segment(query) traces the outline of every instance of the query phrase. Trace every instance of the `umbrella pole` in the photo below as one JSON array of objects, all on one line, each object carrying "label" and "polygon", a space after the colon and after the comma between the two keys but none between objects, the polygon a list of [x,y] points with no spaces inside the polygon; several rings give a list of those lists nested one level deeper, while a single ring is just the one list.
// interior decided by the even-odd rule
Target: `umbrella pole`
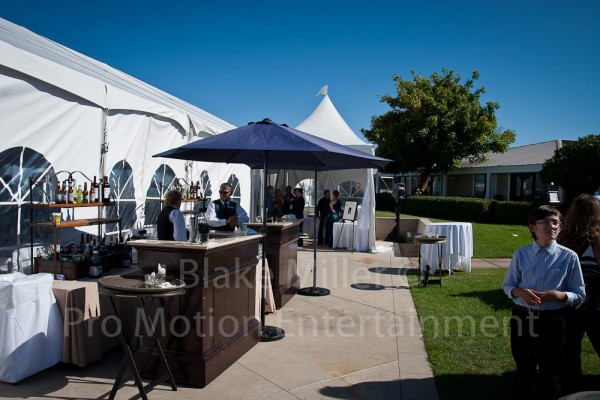
[{"label": "umbrella pole", "polygon": [[[317,268],[317,219],[316,194],[315,197],[314,221],[313,228],[313,286],[304,288],[298,289],[297,294],[307,296],[325,296],[330,294],[330,290],[326,288],[321,288],[316,286]],[[317,193],[318,184],[317,177],[318,168],[315,164],[314,177],[314,193]]]},{"label": "umbrella pole", "polygon": [[267,326],[265,321],[266,309],[266,288],[267,284],[266,271],[266,247],[267,225],[266,200],[267,194],[266,189],[268,170],[268,151],[264,151],[264,173],[263,171],[264,180],[261,186],[261,190],[263,201],[263,206],[261,211],[262,217],[262,229],[261,233],[262,237],[262,249],[261,253],[262,269],[262,280],[261,303],[261,335],[260,340],[263,342],[267,342],[280,340],[285,337],[285,331],[279,327]]}]

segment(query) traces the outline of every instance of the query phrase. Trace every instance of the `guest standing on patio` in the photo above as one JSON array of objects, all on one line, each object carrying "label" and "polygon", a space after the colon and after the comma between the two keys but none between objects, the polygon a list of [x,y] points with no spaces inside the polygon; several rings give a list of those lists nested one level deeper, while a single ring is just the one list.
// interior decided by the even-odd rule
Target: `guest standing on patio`
[{"label": "guest standing on patio", "polygon": [[342,205],[339,199],[339,191],[334,189],[333,194],[333,199],[330,200],[329,207],[329,214],[327,222],[326,231],[326,241],[327,245],[331,248],[333,247],[333,224],[338,221],[339,221],[340,217],[341,209]]},{"label": "guest standing on patio", "polygon": [[561,380],[564,364],[565,317],[568,306],[579,304],[585,297],[583,278],[577,254],[564,246],[557,244],[556,240],[561,228],[561,215],[557,208],[549,206],[541,206],[534,209],[528,217],[528,227],[533,238],[533,242],[516,250],[513,256],[503,283],[503,290],[514,303],[510,322],[511,334],[511,349],[516,365],[516,376],[513,391],[513,399],[530,399],[535,397],[534,378],[538,365],[540,373],[540,399],[557,399],[561,394]]},{"label": "guest standing on patio", "polygon": [[183,213],[179,210],[182,202],[182,195],[180,191],[176,190],[171,190],[165,194],[165,206],[158,216],[157,221],[157,236],[158,240],[185,241],[186,237],[185,219]]},{"label": "guest standing on patio", "polygon": [[318,202],[316,208],[316,214],[319,219],[318,238],[318,244],[321,245],[323,244],[323,238],[325,231],[330,210],[329,208],[330,198],[330,190],[325,190],[322,198]]},{"label": "guest standing on patio", "polygon": [[238,204],[230,200],[231,196],[233,193],[232,187],[227,183],[222,183],[219,191],[220,199],[212,201],[208,206],[206,216],[209,224],[214,230],[234,231],[239,222],[248,222],[249,218],[246,211]]},{"label": "guest standing on patio", "polygon": [[558,238],[559,243],[573,250],[578,254],[585,284],[586,296],[585,301],[572,309],[567,316],[567,322],[565,359],[565,383],[569,392],[584,390],[582,386],[581,345],[584,334],[586,333],[596,352],[600,357],[600,212],[600,203],[592,196],[588,194],[582,194],[574,199],[565,217],[565,225]]}]

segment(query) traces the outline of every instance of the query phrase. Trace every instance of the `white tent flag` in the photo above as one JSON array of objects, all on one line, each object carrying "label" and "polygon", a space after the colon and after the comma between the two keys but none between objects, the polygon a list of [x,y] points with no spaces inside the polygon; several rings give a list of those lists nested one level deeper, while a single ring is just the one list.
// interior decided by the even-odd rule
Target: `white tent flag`
[{"label": "white tent flag", "polygon": [[327,96],[328,94],[328,85],[324,85],[317,94],[316,96],[322,95]]}]

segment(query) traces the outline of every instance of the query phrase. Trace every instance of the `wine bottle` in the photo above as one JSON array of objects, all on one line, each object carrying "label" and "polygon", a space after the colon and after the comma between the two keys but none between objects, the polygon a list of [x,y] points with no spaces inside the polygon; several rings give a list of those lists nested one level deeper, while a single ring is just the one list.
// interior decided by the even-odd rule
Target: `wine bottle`
[{"label": "wine bottle", "polygon": [[106,177],[105,175],[104,177],[103,190],[102,198],[102,202],[105,203],[110,203],[110,194],[111,190],[107,175]]},{"label": "wine bottle", "polygon": [[83,201],[84,203],[88,203],[90,202],[89,193],[88,189],[87,182],[84,182],[83,195]]}]

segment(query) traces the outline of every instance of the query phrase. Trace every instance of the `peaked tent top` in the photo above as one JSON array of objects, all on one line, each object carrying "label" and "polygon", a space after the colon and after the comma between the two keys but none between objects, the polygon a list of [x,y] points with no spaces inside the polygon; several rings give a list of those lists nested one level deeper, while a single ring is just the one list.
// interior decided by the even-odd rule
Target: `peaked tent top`
[{"label": "peaked tent top", "polygon": [[176,121],[188,132],[193,132],[202,136],[215,134],[234,128],[231,124],[197,107],[177,98],[108,65],[77,52],[4,19],[0,18],[0,67],[6,67],[32,77],[75,95],[102,108],[139,111],[159,115]]},{"label": "peaked tent top", "polygon": [[321,137],[328,140],[373,154],[373,146],[360,139],[344,120],[335,107],[326,93],[317,108],[302,122],[295,128],[297,129]]}]

